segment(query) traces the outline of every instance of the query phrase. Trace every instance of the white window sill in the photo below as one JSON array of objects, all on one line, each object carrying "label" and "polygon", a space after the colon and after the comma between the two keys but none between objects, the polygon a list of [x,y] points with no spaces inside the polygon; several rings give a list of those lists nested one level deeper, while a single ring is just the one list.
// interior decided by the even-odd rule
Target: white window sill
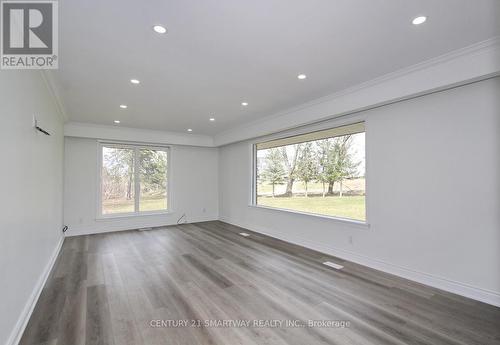
[{"label": "white window sill", "polygon": [[253,204],[250,204],[249,207],[274,211],[290,213],[302,216],[312,217],[330,220],[342,223],[353,226],[367,229],[370,228],[370,224],[366,222],[352,219],[325,215],[318,214],[301,211],[271,207]]},{"label": "white window sill", "polygon": [[169,215],[174,213],[175,212],[171,210],[168,210],[164,211],[147,212],[135,213],[125,213],[121,214],[105,215],[98,216],[96,217],[96,221],[109,221],[122,219],[139,218],[143,217],[156,216]]}]

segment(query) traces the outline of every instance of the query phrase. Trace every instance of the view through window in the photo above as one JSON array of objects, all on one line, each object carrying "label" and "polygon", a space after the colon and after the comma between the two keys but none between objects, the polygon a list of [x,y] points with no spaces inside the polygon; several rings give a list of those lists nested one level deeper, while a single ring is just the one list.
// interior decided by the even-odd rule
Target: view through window
[{"label": "view through window", "polygon": [[366,220],[365,199],[365,137],[364,122],[350,125],[256,144],[256,182],[256,201],[257,205],[364,221]]},{"label": "view through window", "polygon": [[102,145],[101,187],[101,211],[102,215],[163,211],[168,209],[167,185],[168,153],[167,148],[154,148],[134,146]]}]

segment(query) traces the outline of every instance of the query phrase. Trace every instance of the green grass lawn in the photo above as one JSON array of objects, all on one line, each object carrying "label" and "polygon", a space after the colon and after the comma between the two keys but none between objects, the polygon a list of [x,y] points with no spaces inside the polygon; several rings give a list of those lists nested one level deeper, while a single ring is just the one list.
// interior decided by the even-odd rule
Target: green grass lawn
[{"label": "green grass lawn", "polygon": [[[357,178],[355,179],[347,179],[343,181],[343,190],[346,194],[350,191],[356,191],[360,194],[359,192],[365,190],[365,178]],[[258,194],[267,196],[272,194],[272,186],[268,183],[259,183],[257,186]],[[318,182],[310,182],[308,185],[308,192],[317,194],[322,193],[323,189],[323,185]],[[293,186],[293,194],[299,194],[304,193],[305,189],[304,183],[300,181],[296,181]],[[275,185],[275,195],[279,195],[285,193],[286,189],[286,184]],[[337,193],[339,190],[339,183],[337,182],[334,186],[334,191]],[[328,184],[324,187],[328,189]]]},{"label": "green grass lawn", "polygon": [[[110,214],[123,213],[134,212],[134,200],[118,199],[103,200],[103,214]],[[167,199],[163,196],[148,196],[140,199],[140,211],[152,211],[165,210],[167,207]]]},{"label": "green grass lawn", "polygon": [[[307,198],[303,196],[285,197],[281,197],[259,196],[257,200],[258,205],[266,206],[312,213],[353,219],[363,221],[366,219],[365,210],[365,196],[326,196],[325,198],[315,195]],[[103,206],[104,214],[114,214],[125,213],[134,211],[134,201],[122,199],[112,199],[103,201]],[[165,198],[161,196],[149,196],[141,198],[140,203],[140,211],[148,211],[165,210],[167,206],[167,202]]]},{"label": "green grass lawn", "polygon": [[286,197],[274,197],[276,198],[259,196],[257,200],[257,205],[280,208],[325,215],[347,218],[364,221],[366,219],[365,210],[365,196],[345,196],[341,197],[335,196],[327,196],[324,198],[320,196],[309,197],[307,198],[302,196]]}]

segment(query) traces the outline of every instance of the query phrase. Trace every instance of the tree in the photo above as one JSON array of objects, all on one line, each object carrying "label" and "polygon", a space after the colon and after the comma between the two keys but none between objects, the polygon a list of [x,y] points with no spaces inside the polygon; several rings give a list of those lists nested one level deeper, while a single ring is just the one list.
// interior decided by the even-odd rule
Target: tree
[{"label": "tree", "polygon": [[282,154],[279,149],[275,148],[270,148],[265,158],[265,166],[261,178],[269,183],[272,187],[272,196],[275,197],[275,184],[284,184],[287,174],[283,165]]},{"label": "tree", "polygon": [[326,184],[328,183],[328,187],[329,193],[333,193],[333,183],[335,182],[333,178],[334,177],[333,170],[335,156],[333,153],[333,141],[330,139],[326,139],[322,140],[316,141],[318,155],[319,161],[319,170],[318,174],[317,181],[322,183],[323,189],[322,197],[325,197],[326,193]]},{"label": "tree", "polygon": [[140,176],[141,190],[147,193],[165,193],[166,189],[167,161],[167,152],[159,150],[141,149],[140,152]]},{"label": "tree", "polygon": [[[105,147],[103,151],[103,160],[102,183],[103,195],[105,199],[109,199],[125,197],[128,200],[133,199],[134,169],[135,150],[127,148],[119,148]],[[167,159],[167,152],[159,150],[139,149],[139,174],[140,180],[136,182],[141,184],[141,191],[148,193],[165,193],[166,189]]]},{"label": "tree", "polygon": [[318,172],[317,156],[314,150],[311,141],[303,145],[297,165],[297,178],[304,182],[305,190],[305,196],[308,197],[308,182],[309,182],[317,178]]},{"label": "tree", "polygon": [[340,138],[337,143],[336,154],[337,155],[336,162],[337,177],[340,184],[339,193],[339,197],[343,197],[343,180],[352,176],[356,173],[357,169],[361,162],[354,162],[352,158],[351,150],[352,140],[352,136],[348,135]]},{"label": "tree", "polygon": [[[317,143],[320,157],[320,171],[318,180],[322,182],[324,187],[327,182],[328,184],[328,194],[333,195],[333,187],[336,182],[340,182],[340,196],[342,196],[342,181],[346,178],[350,177],[355,173],[360,162],[354,162],[351,154],[352,136],[350,135],[321,140]],[[325,194],[325,189],[323,186],[323,197]]]},{"label": "tree", "polygon": [[[134,151],[130,149],[118,148],[105,148],[103,156],[103,170],[104,168],[103,176],[105,176],[108,181],[112,181],[110,186],[120,186],[117,191],[115,187],[110,193],[105,193],[105,195],[109,195],[110,198],[119,197],[122,193],[129,201],[132,197],[132,187],[134,171]],[[104,186],[108,186],[107,182]]]},{"label": "tree", "polygon": [[287,182],[285,194],[287,196],[292,196],[293,185],[296,177],[296,172],[297,162],[302,146],[301,144],[290,145],[284,146],[280,148],[281,155],[285,166],[287,177]]}]

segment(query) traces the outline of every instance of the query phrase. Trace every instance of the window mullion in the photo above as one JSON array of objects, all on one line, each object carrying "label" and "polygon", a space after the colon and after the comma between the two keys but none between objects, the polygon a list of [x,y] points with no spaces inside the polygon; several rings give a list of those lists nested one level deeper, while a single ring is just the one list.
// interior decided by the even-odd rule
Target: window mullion
[{"label": "window mullion", "polygon": [[140,157],[139,153],[139,149],[136,147],[134,150],[134,195],[135,193],[134,200],[135,204],[134,207],[135,213],[139,213],[140,183],[140,175],[139,171],[140,165],[139,157]]}]

